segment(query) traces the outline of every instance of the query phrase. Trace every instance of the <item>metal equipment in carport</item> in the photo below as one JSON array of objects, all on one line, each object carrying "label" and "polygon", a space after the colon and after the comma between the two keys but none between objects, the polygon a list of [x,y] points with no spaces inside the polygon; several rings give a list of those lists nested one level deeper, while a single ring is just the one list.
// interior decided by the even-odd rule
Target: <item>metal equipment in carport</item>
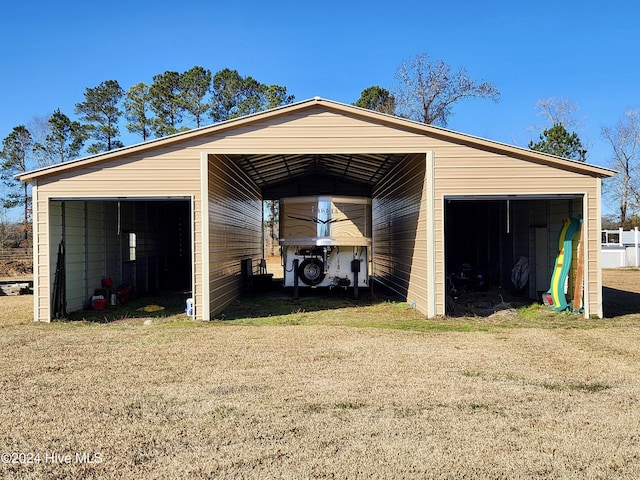
[{"label": "metal equipment in carport", "polygon": [[285,287],[294,287],[294,297],[298,297],[298,288],[302,286],[307,287],[348,288],[353,286],[355,298],[358,298],[358,289],[369,285],[369,269],[371,238],[371,199],[364,197],[306,196],[280,199],[280,241]]}]

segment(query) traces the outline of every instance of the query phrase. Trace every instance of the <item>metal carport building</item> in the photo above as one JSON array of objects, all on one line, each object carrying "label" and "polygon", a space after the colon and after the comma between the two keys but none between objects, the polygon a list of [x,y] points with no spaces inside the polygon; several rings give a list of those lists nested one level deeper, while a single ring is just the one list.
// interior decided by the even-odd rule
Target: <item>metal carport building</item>
[{"label": "metal carport building", "polygon": [[103,277],[112,277],[116,283],[130,283],[142,291],[167,287],[181,282],[193,291],[195,319],[210,320],[242,293],[241,265],[249,259],[255,266],[263,255],[262,200],[299,195],[358,195],[372,198],[373,251],[372,268],[374,279],[399,293],[428,317],[446,314],[446,277],[451,264],[467,260],[488,265],[501,282],[506,282],[514,262],[523,254],[533,267],[527,294],[534,299],[547,284],[557,251],[556,242],[564,217],[579,216],[584,220],[584,315],[602,317],[602,285],[600,267],[601,180],[614,174],[605,168],[564,159],[319,98],[313,99],[101,154],[28,172],[19,177],[33,185],[34,281],[35,320],[47,322],[52,318],[51,299],[59,240],[66,240],[66,285],[68,310],[81,309]]}]

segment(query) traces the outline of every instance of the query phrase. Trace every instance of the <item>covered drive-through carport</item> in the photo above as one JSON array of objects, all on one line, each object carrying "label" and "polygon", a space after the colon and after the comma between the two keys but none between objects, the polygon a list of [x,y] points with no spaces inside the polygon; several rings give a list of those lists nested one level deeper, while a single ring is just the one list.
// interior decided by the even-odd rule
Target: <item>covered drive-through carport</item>
[{"label": "covered drive-through carport", "polygon": [[192,292],[195,319],[207,320],[215,317],[244,290],[243,265],[257,269],[263,254],[263,200],[302,195],[363,195],[372,199],[372,272],[374,280],[392,289],[429,317],[447,313],[447,279],[457,264],[470,263],[485,270],[497,283],[506,283],[519,256],[527,257],[533,271],[525,293],[534,299],[548,282],[557,251],[556,241],[565,216],[583,219],[584,315],[602,316],[602,292],[599,261],[601,179],[613,174],[607,169],[559,158],[322,99],[313,99],[24,174],[20,179],[32,182],[34,213],[34,297],[36,322],[52,320],[51,296],[55,281],[56,253],[61,240],[65,240],[67,269],[66,284],[68,310],[81,308],[104,277],[142,292],[174,287]]}]

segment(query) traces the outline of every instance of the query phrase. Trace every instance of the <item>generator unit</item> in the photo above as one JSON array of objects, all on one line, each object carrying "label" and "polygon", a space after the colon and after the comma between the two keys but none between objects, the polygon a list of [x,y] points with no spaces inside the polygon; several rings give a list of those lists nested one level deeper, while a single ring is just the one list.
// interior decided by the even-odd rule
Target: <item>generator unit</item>
[{"label": "generator unit", "polygon": [[280,242],[285,287],[354,287],[356,292],[358,287],[369,286],[371,237],[371,199],[366,197],[324,196],[304,196],[280,199]]}]

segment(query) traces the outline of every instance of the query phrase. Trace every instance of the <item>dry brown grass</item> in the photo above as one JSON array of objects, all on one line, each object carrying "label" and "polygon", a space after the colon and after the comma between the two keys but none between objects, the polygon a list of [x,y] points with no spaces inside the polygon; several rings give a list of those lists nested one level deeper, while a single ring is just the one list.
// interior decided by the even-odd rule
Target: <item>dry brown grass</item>
[{"label": "dry brown grass", "polygon": [[[640,477],[640,313],[602,322],[602,326],[583,328],[574,320],[554,328],[495,325],[487,331],[404,331],[331,325],[292,325],[248,326],[219,322],[206,324],[182,322],[180,315],[145,325],[142,319],[128,319],[106,324],[79,323],[31,324],[31,297],[1,297],[0,309],[0,451],[40,454],[40,464],[0,464],[3,478],[636,478]],[[99,463],[76,463],[75,453],[99,453]],[[56,464],[62,455],[71,455],[71,464]],[[415,315],[408,309],[396,309],[398,317]]]}]

